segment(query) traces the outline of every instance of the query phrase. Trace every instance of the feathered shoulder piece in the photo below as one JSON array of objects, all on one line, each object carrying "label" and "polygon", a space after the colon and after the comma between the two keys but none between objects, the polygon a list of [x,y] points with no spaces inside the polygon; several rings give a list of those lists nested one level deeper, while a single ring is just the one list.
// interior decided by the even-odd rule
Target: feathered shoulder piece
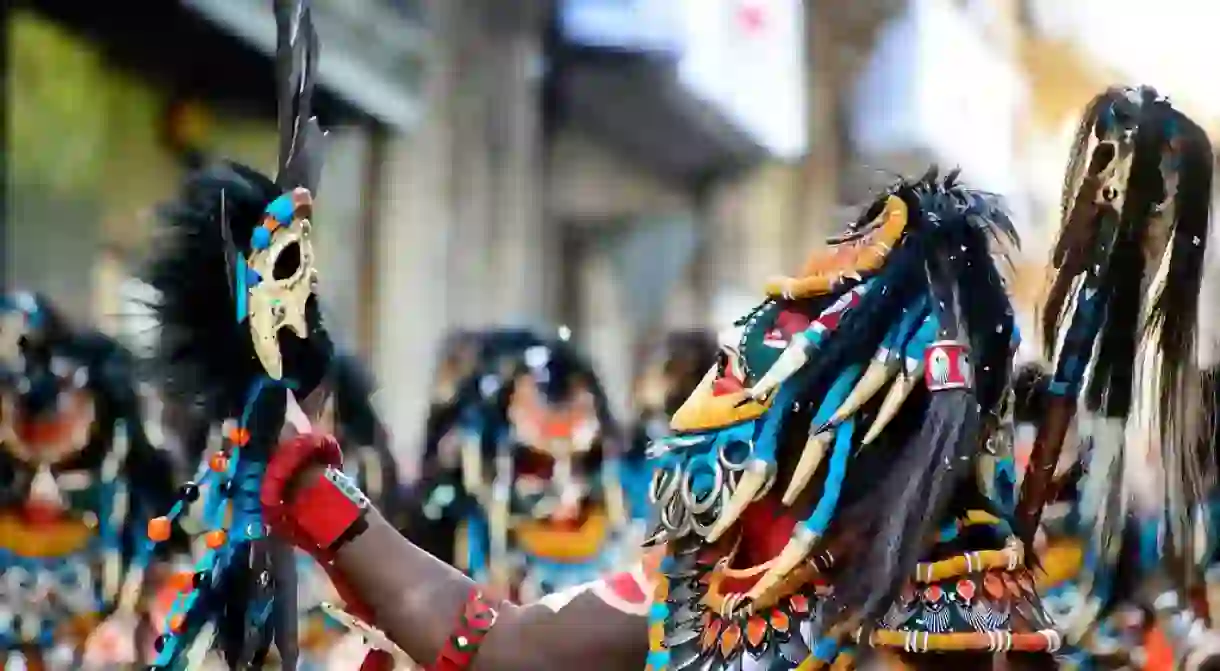
[{"label": "feathered shoulder piece", "polygon": [[[296,644],[295,580],[291,550],[266,538],[257,493],[262,474],[282,427],[288,392],[304,398],[320,383],[330,366],[331,344],[320,318],[311,234],[313,194],[318,180],[322,134],[310,112],[318,44],[306,1],[278,0],[275,5],[279,39],[277,62],[280,102],[280,161],[275,180],[233,162],[212,166],[186,180],[180,200],[168,206],[147,279],[158,295],[152,306],[161,326],[155,355],[167,392],[181,402],[203,401],[213,422],[225,421],[229,427],[226,446],[206,464],[170,511],[150,524],[149,537],[156,542],[168,537],[173,520],[192,504],[204,506],[209,551],[175,603],[158,644],[157,668],[181,668],[196,636],[209,624],[215,627],[223,653],[233,668],[262,661],[273,638],[286,665],[295,666]],[[225,508],[232,510],[226,526]]]}]

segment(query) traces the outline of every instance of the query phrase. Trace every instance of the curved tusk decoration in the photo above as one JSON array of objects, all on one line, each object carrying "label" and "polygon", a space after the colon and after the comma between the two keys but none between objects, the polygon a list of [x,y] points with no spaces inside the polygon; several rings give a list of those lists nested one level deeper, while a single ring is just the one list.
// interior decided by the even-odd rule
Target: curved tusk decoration
[{"label": "curved tusk decoration", "polygon": [[765,397],[803,367],[808,361],[810,357],[810,342],[807,336],[802,332],[794,335],[788,346],[776,361],[756,384],[746,391],[747,396],[756,401]]},{"label": "curved tusk decoration", "polygon": [[862,274],[870,273],[880,268],[905,231],[908,223],[908,206],[899,196],[889,196],[881,213],[865,227],[868,232],[853,235],[832,243],[830,253],[821,250],[807,261],[798,277],[777,277],[769,279],[766,286],[768,296],[789,299],[797,299],[826,294],[848,279],[859,280]]},{"label": "curved tusk decoration", "polygon": [[918,382],[922,379],[923,363],[919,362],[912,370],[899,373],[883,401],[874,420],[861,442],[862,447],[871,444],[894,418]]},{"label": "curved tusk decoration", "polygon": [[759,459],[753,459],[747,466],[732,495],[706,536],[707,543],[713,543],[734,525],[748,505],[765,494],[769,484],[773,483],[772,473],[774,469],[774,465]]},{"label": "curved tusk decoration", "polygon": [[747,595],[746,602],[757,601],[770,592],[808,557],[820,537],[805,527],[799,525],[795,530],[794,535],[778,556],[773,559],[766,573],[756,582]]},{"label": "curved tusk decoration", "polygon": [[835,412],[830,421],[830,425],[836,425],[855,413],[881,390],[900,369],[896,361],[891,361],[888,353],[879,352],[843,403]]},{"label": "curved tusk decoration", "polygon": [[827,308],[803,331],[794,335],[787,348],[754,386],[746,392],[746,397],[753,400],[763,398],[802,368],[807,362],[813,350],[822,344],[831,332],[836,331],[842,319],[849,311],[857,306],[870,287],[870,283],[861,283],[846,292]]},{"label": "curved tusk decoration", "polygon": [[810,436],[807,440],[799,460],[783,496],[782,501],[785,506],[791,506],[808,483],[820,464],[833,437],[833,432],[823,432]]},{"label": "curved tusk decoration", "polygon": [[831,292],[842,280],[842,270],[835,269],[804,277],[796,278],[779,276],[770,278],[767,282],[765,290],[768,296],[788,300],[800,299],[823,295]]}]

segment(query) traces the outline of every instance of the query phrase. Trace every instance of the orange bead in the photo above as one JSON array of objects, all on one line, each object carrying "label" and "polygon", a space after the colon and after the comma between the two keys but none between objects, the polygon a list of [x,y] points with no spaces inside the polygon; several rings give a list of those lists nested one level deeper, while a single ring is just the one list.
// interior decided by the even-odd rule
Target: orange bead
[{"label": "orange bead", "polygon": [[249,442],[250,436],[249,432],[246,428],[240,427],[234,427],[231,431],[229,437],[231,443],[237,446],[244,446]]},{"label": "orange bead", "polygon": [[169,539],[171,532],[171,524],[167,517],[162,516],[151,519],[148,523],[147,534],[149,539],[155,542],[163,542]]},{"label": "orange bead", "polygon": [[273,216],[268,216],[263,219],[262,226],[268,230],[273,232],[279,227],[279,223]]},{"label": "orange bead", "polygon": [[224,454],[218,452],[212,456],[209,462],[209,465],[212,471],[219,473],[227,471],[229,464],[228,457]]},{"label": "orange bead", "polygon": [[170,577],[168,581],[169,587],[175,591],[184,592],[190,591],[194,588],[193,579],[193,574],[190,572],[177,572]]},{"label": "orange bead", "polygon": [[177,614],[170,617],[168,625],[170,631],[175,634],[181,633],[186,619],[181,614]]},{"label": "orange bead", "polygon": [[205,542],[208,548],[215,550],[218,549],[224,545],[227,539],[227,535],[225,531],[221,530],[213,530],[215,531],[208,532],[205,537]]}]

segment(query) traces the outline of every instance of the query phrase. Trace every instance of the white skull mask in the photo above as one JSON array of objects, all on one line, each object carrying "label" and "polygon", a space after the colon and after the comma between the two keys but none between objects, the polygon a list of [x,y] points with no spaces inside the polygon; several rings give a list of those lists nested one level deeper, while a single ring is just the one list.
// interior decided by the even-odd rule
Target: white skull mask
[{"label": "white skull mask", "polygon": [[267,374],[278,381],[283,376],[283,359],[278,340],[279,331],[286,327],[301,339],[307,338],[306,304],[316,284],[316,271],[314,267],[309,217],[312,212],[312,199],[308,190],[299,188],[270,204],[262,228],[270,234],[255,232],[254,243],[262,235],[262,244],[254,244],[246,265],[255,273],[248,283],[247,313],[254,349]]}]

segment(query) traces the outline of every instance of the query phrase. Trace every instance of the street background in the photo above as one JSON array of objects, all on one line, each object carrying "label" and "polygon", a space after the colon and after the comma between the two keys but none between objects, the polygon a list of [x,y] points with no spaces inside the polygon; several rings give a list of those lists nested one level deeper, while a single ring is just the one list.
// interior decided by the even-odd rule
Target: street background
[{"label": "street background", "polygon": [[[897,173],[919,173],[929,163],[962,167],[969,183],[1008,195],[1025,243],[1012,284],[1032,354],[1032,316],[1056,219],[1063,169],[1077,117],[1090,97],[1112,83],[1153,84],[1216,134],[1220,92],[1210,68],[1220,57],[1220,41],[1213,37],[1220,6],[1175,0],[556,0],[313,0],[322,46],[320,116],[333,135],[314,225],[327,317],[342,345],[364,356],[383,385],[378,397],[405,471],[413,470],[437,346],[449,329],[500,325],[565,326],[595,361],[618,411],[625,414],[637,356],[669,328],[723,327],[756,302],[765,276],[792,270],[813,247],[847,220],[849,208]],[[9,286],[45,291],[74,317],[139,345],[149,327],[136,308],[145,291],[137,278],[159,203],[172,196],[184,172],[210,158],[227,156],[272,171],[276,148],[271,60],[275,28],[268,0],[18,0],[1,4],[4,131],[0,151],[3,277]]]}]

